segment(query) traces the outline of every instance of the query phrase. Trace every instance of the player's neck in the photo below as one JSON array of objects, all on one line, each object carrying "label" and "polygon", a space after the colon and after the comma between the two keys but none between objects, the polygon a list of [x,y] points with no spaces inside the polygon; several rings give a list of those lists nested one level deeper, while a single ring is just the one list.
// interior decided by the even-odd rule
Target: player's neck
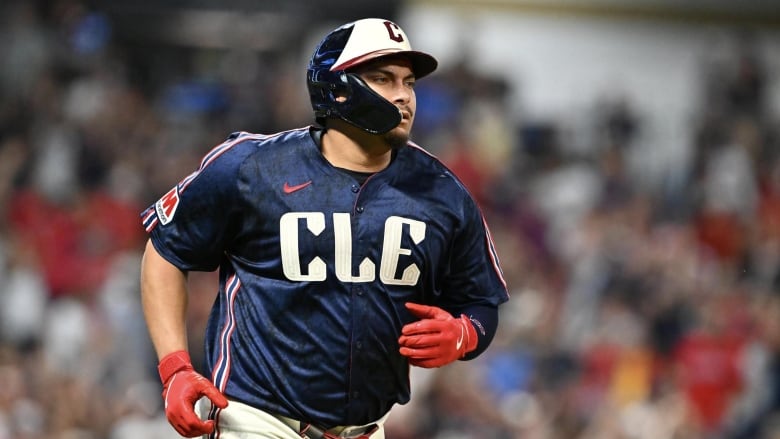
[{"label": "player's neck", "polygon": [[326,160],[333,166],[359,172],[379,172],[388,166],[392,157],[392,147],[380,136],[370,134],[353,130],[349,127],[331,127],[322,134],[321,151]]}]

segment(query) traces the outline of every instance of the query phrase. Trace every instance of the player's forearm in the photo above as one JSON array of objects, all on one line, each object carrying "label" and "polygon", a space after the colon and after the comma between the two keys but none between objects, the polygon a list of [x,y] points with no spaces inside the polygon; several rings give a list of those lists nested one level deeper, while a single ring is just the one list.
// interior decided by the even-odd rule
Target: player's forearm
[{"label": "player's forearm", "polygon": [[159,359],[171,352],[187,349],[187,342],[185,317],[187,305],[187,281],[186,274],[166,260],[157,252],[149,240],[147,244],[142,263],[141,278],[141,295],[144,315],[152,342]]}]

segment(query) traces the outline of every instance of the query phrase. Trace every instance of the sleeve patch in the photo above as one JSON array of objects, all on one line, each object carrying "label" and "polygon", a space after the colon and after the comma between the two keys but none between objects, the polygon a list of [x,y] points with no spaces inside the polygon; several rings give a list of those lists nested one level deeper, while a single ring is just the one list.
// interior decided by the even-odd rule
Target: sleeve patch
[{"label": "sleeve patch", "polygon": [[160,222],[165,225],[172,221],[180,201],[178,189],[177,185],[155,203],[155,211]]}]

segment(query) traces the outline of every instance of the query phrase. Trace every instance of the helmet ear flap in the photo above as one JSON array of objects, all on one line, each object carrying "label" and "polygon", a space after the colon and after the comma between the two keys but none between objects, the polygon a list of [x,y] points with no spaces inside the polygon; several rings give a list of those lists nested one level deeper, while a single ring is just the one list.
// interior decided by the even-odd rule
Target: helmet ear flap
[{"label": "helmet ear flap", "polygon": [[339,95],[348,98],[350,94],[345,81],[342,85],[338,74],[324,70],[311,70],[308,72],[307,83],[311,102],[318,122],[322,123],[321,119],[333,116],[336,117],[339,115],[336,107]]},{"label": "helmet ear flap", "polygon": [[342,102],[335,101],[342,119],[372,134],[383,134],[398,126],[402,119],[402,114],[396,106],[374,91],[357,75],[353,73],[343,73],[342,77],[349,86],[349,96]]},{"label": "helmet ear flap", "polygon": [[325,119],[332,117],[339,118],[363,130],[373,134],[383,134],[395,128],[402,120],[401,112],[396,106],[371,89],[356,73],[320,71],[309,71],[309,91],[317,122],[324,125]]}]

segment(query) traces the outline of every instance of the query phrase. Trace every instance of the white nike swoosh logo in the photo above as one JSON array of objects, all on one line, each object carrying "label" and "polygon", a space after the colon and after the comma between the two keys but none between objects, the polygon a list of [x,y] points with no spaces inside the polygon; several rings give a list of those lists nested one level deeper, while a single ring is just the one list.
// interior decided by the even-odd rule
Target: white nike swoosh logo
[{"label": "white nike swoosh logo", "polygon": [[461,333],[460,338],[457,340],[456,345],[456,350],[460,350],[461,347],[463,342],[465,332],[462,323],[461,326]]}]

